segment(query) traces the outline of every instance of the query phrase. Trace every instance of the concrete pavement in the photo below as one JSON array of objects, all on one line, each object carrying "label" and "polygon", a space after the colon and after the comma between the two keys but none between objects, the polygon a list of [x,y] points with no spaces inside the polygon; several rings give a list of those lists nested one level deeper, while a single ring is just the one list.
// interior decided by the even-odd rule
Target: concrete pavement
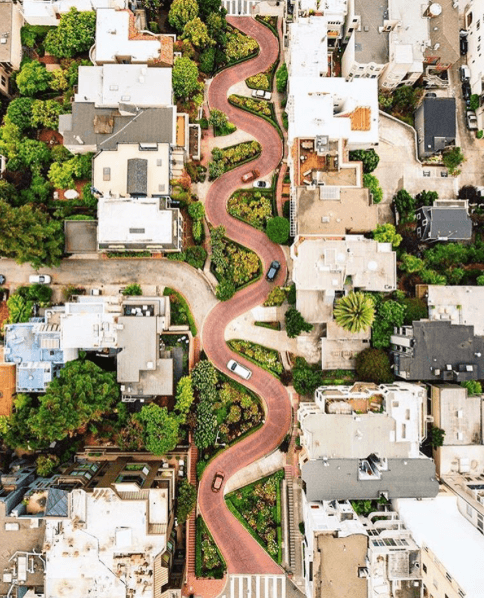
[{"label": "concrete pavement", "polygon": [[[133,283],[143,285],[168,286],[184,294],[200,330],[208,314],[218,302],[209,284],[204,276],[186,263],[168,260],[140,259],[106,259],[100,260],[78,259],[67,259],[62,261],[59,268],[42,268],[40,273],[52,275],[52,285],[54,289],[70,285],[101,288],[116,285],[122,286]],[[29,275],[36,272],[28,264],[18,265],[13,260],[5,259],[0,259],[0,272],[6,276],[7,282],[6,286],[11,288],[28,283]]]}]

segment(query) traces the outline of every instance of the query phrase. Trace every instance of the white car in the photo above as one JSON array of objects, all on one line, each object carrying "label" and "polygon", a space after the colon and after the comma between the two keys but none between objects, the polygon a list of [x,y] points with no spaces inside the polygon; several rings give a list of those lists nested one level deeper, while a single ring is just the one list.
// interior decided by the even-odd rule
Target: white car
[{"label": "white car", "polygon": [[52,279],[50,275],[40,275],[36,274],[38,275],[30,275],[29,278],[29,283],[32,284],[38,283],[39,284],[50,284]]},{"label": "white car", "polygon": [[252,93],[252,97],[260,99],[269,100],[271,100],[272,95],[271,92],[262,90],[253,90]]},{"label": "white car", "polygon": [[244,379],[247,380],[252,376],[252,371],[247,368],[241,364],[240,364],[234,360],[230,360],[227,364],[227,368],[232,372]]},{"label": "white car", "polygon": [[474,112],[470,111],[467,111],[466,116],[466,122],[468,130],[478,130],[478,125],[477,118]]}]

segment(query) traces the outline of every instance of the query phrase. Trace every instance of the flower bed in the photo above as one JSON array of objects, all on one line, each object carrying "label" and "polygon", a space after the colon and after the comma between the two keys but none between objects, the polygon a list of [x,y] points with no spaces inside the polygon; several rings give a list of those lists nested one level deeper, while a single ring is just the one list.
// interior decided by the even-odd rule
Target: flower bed
[{"label": "flower bed", "polygon": [[239,189],[229,199],[227,205],[227,210],[230,215],[243,221],[260,230],[264,231],[267,223],[267,220],[273,216],[272,202],[271,199],[272,191],[263,191],[251,189]]},{"label": "flower bed", "polygon": [[283,137],[282,132],[278,124],[273,103],[263,100],[258,100],[242,96],[235,94],[231,94],[228,99],[231,104],[239,108],[266,120],[276,128],[281,138]]},{"label": "flower bed", "polygon": [[253,323],[256,326],[265,328],[273,330],[280,331],[281,329],[281,323],[276,321],[273,322],[257,321]]},{"label": "flower bed", "polygon": [[212,160],[209,164],[209,179],[214,180],[226,172],[251,161],[259,157],[262,149],[260,144],[256,141],[244,142],[222,149],[216,147],[212,149]]},{"label": "flower bed", "polygon": [[277,351],[252,342],[241,340],[229,340],[228,344],[230,348],[250,361],[266,370],[277,377],[283,373],[283,367],[279,354]]},{"label": "flower bed", "polygon": [[170,297],[170,307],[171,323],[174,325],[182,325],[187,324],[189,327],[193,337],[195,337],[197,333],[197,329],[195,321],[187,302],[181,294],[174,290],[168,287],[165,287],[163,295]]},{"label": "flower bed", "polygon": [[262,15],[258,15],[254,18],[262,24],[269,28],[278,39],[279,39],[277,29],[277,23],[278,17],[276,16],[271,16],[267,15],[261,16]]},{"label": "flower bed", "polygon": [[282,557],[281,504],[281,482],[285,474],[281,470],[272,475],[229,494],[225,497],[227,505],[231,511],[243,524],[251,534],[276,562],[281,563]]},{"label": "flower bed", "polygon": [[212,259],[211,266],[216,277],[219,282],[228,278],[232,280],[236,288],[239,289],[260,277],[262,270],[261,263],[257,255],[252,251],[224,237],[217,233],[217,229],[213,229],[211,237],[212,249]]},{"label": "flower bed", "polygon": [[227,66],[231,66],[235,62],[249,57],[259,52],[259,46],[256,40],[247,36],[240,31],[236,29],[229,27],[226,33],[227,44],[225,50],[225,54],[228,60]]},{"label": "flower bed", "polygon": [[196,522],[196,560],[195,564],[197,577],[202,578],[222,579],[226,570],[226,566],[225,562],[201,516],[198,516]]}]

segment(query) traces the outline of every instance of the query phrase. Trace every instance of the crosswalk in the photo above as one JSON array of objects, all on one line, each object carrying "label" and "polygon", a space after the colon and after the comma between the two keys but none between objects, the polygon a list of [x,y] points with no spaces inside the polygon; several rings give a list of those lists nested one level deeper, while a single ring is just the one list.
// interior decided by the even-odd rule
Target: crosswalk
[{"label": "crosswalk", "polygon": [[254,8],[259,2],[259,0],[222,0],[222,5],[227,11],[227,16],[250,16],[254,14]]},{"label": "crosswalk", "polygon": [[286,598],[286,579],[284,575],[230,575],[221,598]]}]

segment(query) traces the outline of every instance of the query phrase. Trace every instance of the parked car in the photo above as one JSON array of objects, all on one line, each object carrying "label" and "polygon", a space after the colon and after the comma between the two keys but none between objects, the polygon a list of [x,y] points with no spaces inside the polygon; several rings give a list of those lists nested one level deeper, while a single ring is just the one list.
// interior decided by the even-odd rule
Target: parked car
[{"label": "parked car", "polygon": [[212,482],[212,491],[217,493],[220,489],[222,485],[224,478],[224,474],[221,472],[217,472],[214,477],[213,481]]},{"label": "parked car", "polygon": [[36,274],[38,275],[30,275],[29,278],[29,283],[32,284],[37,284],[35,283],[42,284],[50,284],[52,279],[50,275],[42,275]]},{"label": "parked car", "polygon": [[462,82],[468,80],[466,81],[470,80],[470,70],[468,66],[466,65],[462,65],[459,70],[460,74],[460,78]]},{"label": "parked car", "polygon": [[466,123],[468,130],[477,130],[478,126],[476,114],[472,111],[467,111],[466,114]]},{"label": "parked car", "polygon": [[463,97],[465,100],[469,100],[471,95],[471,88],[469,82],[470,81],[465,80],[462,84],[462,91]]},{"label": "parked car", "polygon": [[252,181],[260,176],[260,172],[257,170],[251,170],[243,175],[241,178],[242,182],[245,183]]},{"label": "parked car", "polygon": [[262,90],[253,90],[252,93],[252,97],[260,99],[269,100],[271,100],[272,95],[271,92]]},{"label": "parked car", "polygon": [[227,364],[227,368],[232,372],[244,379],[247,380],[252,376],[252,371],[246,367],[239,363],[234,360],[230,360]]},{"label": "parked car", "polygon": [[260,180],[254,182],[253,185],[254,188],[260,188],[262,189],[269,188],[269,183],[268,183],[265,181]]},{"label": "parked car", "polygon": [[272,262],[267,273],[266,278],[269,282],[273,282],[275,279],[280,268],[281,267],[279,262],[277,261],[272,261]]},{"label": "parked car", "polygon": [[0,274],[0,285],[3,285],[5,283],[6,279],[6,277],[4,275]]},{"label": "parked car", "polygon": [[460,54],[463,56],[467,54],[468,50],[468,45],[467,36],[460,35]]},{"label": "parked car", "polygon": [[437,96],[437,94],[433,92],[428,92],[430,93],[426,93],[424,97],[427,98],[436,98]]}]

